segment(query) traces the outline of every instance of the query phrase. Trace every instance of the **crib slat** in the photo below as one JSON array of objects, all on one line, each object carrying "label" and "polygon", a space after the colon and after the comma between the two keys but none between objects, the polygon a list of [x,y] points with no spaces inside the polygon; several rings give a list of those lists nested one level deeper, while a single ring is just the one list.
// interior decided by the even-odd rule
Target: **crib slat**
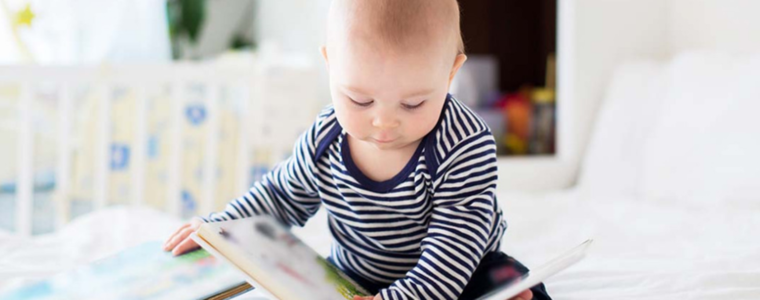
[{"label": "crib slat", "polygon": [[60,97],[58,105],[59,112],[58,127],[58,157],[56,175],[56,198],[55,205],[56,209],[55,218],[56,229],[60,229],[70,218],[70,195],[71,158],[70,154],[71,146],[71,120],[72,90],[69,85],[65,84],[60,87]]},{"label": "crib slat", "polygon": [[131,204],[136,206],[144,204],[145,172],[147,145],[147,113],[148,91],[146,87],[143,86],[136,89],[136,112],[135,117],[136,133],[133,151],[133,167],[131,176],[132,194]]},{"label": "crib slat", "polygon": [[16,232],[25,236],[29,236],[32,234],[33,194],[33,156],[34,152],[32,122],[31,108],[32,102],[32,85],[27,83],[21,84],[21,90],[19,106],[18,149],[18,172],[16,196],[17,196],[16,209]]},{"label": "crib slat", "polygon": [[[61,92],[58,103],[58,118],[52,122],[57,126],[56,173],[54,222],[56,230],[69,221],[71,214],[71,193],[80,191],[74,181],[74,171],[85,176],[92,177],[92,210],[100,210],[107,206],[111,192],[111,172],[113,132],[113,87],[132,83],[137,89],[136,115],[128,118],[136,123],[131,125],[136,139],[130,152],[130,205],[144,204],[147,185],[146,179],[148,146],[148,106],[151,100],[146,85],[168,80],[172,88],[171,114],[168,120],[169,130],[166,151],[160,154],[168,159],[166,201],[166,211],[178,217],[182,212],[182,203],[185,131],[184,110],[188,95],[183,84],[192,81],[207,81],[216,84],[209,91],[208,120],[209,124],[204,153],[204,175],[199,203],[199,213],[206,213],[215,209],[215,198],[222,187],[218,183],[219,150],[218,145],[221,123],[219,101],[222,84],[241,84],[243,103],[239,130],[235,135],[240,135],[236,172],[225,176],[235,175],[236,192],[247,191],[250,180],[250,165],[253,159],[250,139],[257,140],[251,106],[258,104],[251,102],[256,87],[249,87],[253,77],[249,70],[221,70],[216,75],[211,67],[188,64],[163,67],[149,67],[151,80],[131,75],[139,67],[119,66],[105,69],[88,67],[44,68],[22,68],[27,78],[41,78],[60,85]],[[13,145],[19,153],[17,181],[16,229],[19,233],[30,234],[33,230],[34,184],[34,148],[39,146],[34,143],[33,111],[34,95],[31,81],[9,76],[11,82],[28,82],[22,90],[25,94],[19,102],[19,112],[18,145]],[[74,90],[79,84],[91,87],[96,97],[94,116],[97,128],[88,128],[84,141],[93,148],[93,156],[83,158],[92,161],[90,169],[80,171],[74,163],[75,138],[73,129],[77,115]],[[265,149],[277,145],[264,145]]]},{"label": "crib slat", "polygon": [[216,187],[218,141],[219,133],[219,109],[218,109],[221,91],[221,85],[207,83],[206,86],[208,94],[206,98],[206,104],[208,128],[204,152],[203,181],[203,192],[201,200],[199,212],[204,215],[209,213],[214,210]]},{"label": "crib slat", "polygon": [[239,130],[239,149],[238,153],[239,159],[237,165],[238,166],[237,175],[236,193],[244,193],[249,189],[250,175],[250,143],[249,138],[251,130],[249,129],[251,92],[248,86],[243,82],[241,94],[242,100],[241,107],[242,111],[240,115]]},{"label": "crib slat", "polygon": [[175,216],[180,216],[181,210],[181,184],[180,179],[182,168],[182,146],[183,138],[182,117],[185,93],[184,85],[182,81],[178,81],[173,84],[171,91],[172,106],[171,117],[171,132],[172,146],[169,158],[170,160],[169,164],[167,188],[166,211]]},{"label": "crib slat", "polygon": [[94,189],[94,210],[101,210],[106,206],[109,180],[110,152],[110,125],[111,127],[110,113],[111,99],[110,86],[106,85],[97,86],[99,96],[99,110],[98,112],[99,118],[98,138],[96,144],[96,150],[95,177],[94,182],[96,183]]}]

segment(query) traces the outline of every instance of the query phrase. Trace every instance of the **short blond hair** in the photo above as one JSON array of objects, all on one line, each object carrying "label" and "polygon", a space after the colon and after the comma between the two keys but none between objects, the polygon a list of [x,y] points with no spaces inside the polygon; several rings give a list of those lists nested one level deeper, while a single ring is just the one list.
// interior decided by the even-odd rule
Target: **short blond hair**
[{"label": "short blond hair", "polygon": [[331,38],[331,34],[333,30],[343,29],[355,34],[376,39],[391,46],[402,47],[412,47],[421,40],[438,37],[434,33],[443,32],[445,36],[451,39],[458,54],[465,54],[465,49],[460,27],[460,14],[458,2],[454,0],[333,0],[328,25],[328,42]]}]

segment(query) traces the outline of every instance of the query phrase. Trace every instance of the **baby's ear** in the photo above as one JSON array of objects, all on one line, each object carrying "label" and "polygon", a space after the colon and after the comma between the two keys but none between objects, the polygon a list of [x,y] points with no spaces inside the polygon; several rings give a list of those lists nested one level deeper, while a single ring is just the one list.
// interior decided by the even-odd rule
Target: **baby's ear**
[{"label": "baby's ear", "polygon": [[326,46],[324,46],[324,45],[320,47],[320,51],[322,55],[328,70],[329,70],[329,61]]},{"label": "baby's ear", "polygon": [[467,56],[464,54],[458,54],[455,59],[455,61],[450,72],[449,83],[449,87],[454,77],[458,71],[465,62],[467,60]]}]

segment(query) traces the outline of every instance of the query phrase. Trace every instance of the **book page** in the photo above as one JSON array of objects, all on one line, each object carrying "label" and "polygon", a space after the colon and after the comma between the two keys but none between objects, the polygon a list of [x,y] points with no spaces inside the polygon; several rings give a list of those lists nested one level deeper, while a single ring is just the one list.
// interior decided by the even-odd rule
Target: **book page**
[{"label": "book page", "polygon": [[221,262],[204,250],[198,250],[176,257],[161,248],[162,242],[156,241],[142,244],[136,247],[125,250],[113,256],[92,263],[69,272],[65,272],[45,280],[33,283],[0,295],[0,299],[12,300],[17,299],[116,299],[204,299],[233,288],[245,283],[244,278],[232,267]]},{"label": "book page", "polygon": [[282,299],[298,299],[306,297],[310,299],[352,299],[354,295],[367,295],[365,290],[351,281],[348,277],[296,237],[287,228],[268,217],[259,216],[238,220],[203,224],[197,234],[235,265],[240,268],[271,293]]}]

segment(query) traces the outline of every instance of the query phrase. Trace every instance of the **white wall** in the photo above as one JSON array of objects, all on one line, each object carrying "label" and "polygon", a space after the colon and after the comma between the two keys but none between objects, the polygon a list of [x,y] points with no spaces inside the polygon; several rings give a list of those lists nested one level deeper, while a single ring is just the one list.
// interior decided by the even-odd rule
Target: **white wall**
[{"label": "white wall", "polygon": [[321,84],[318,97],[325,104],[329,102],[329,90],[327,86],[327,75],[319,49],[325,39],[326,23],[330,0],[217,0],[207,2],[206,19],[196,45],[186,47],[186,57],[214,57],[227,50],[230,42],[236,33],[240,33],[258,43],[258,56],[265,60],[275,60],[285,58],[298,58],[300,62],[306,61],[318,70],[317,76],[313,79]]},{"label": "white wall", "polygon": [[324,44],[330,0],[257,0],[256,15],[253,21],[256,38],[261,42],[263,47],[275,45],[278,50],[290,54],[302,55],[317,66],[319,72],[316,80],[320,82],[319,99],[325,99],[321,102],[329,103],[330,98],[326,69],[323,64],[323,60],[319,51],[319,47]]},{"label": "white wall", "polygon": [[556,157],[524,159],[501,159],[499,188],[519,190],[544,190],[570,187],[574,183],[581,167],[587,144],[591,136],[596,114],[602,104],[602,100],[611,75],[616,66],[625,61],[639,59],[667,60],[677,53],[697,49],[708,49],[733,52],[760,52],[760,19],[756,16],[760,9],[760,1],[756,0],[558,0],[558,153]]},{"label": "white wall", "polygon": [[557,153],[556,157],[501,159],[499,187],[503,189],[535,191],[570,187],[574,184],[599,106],[611,72],[617,64],[633,57],[650,57],[663,58],[667,55],[668,39],[667,23],[669,6],[662,0],[559,0],[558,11],[558,62]]},{"label": "white wall", "polygon": [[324,41],[330,0],[259,0],[257,3],[255,23],[254,27],[258,38],[263,41],[276,41],[284,52],[307,52],[319,58],[318,48]]},{"label": "white wall", "polygon": [[575,167],[579,166],[591,135],[595,117],[601,103],[610,75],[616,66],[627,59],[644,58],[666,59],[668,48],[668,32],[667,28],[668,10],[667,2],[660,0],[578,0],[573,4],[564,6],[571,10],[560,27],[571,21],[572,32],[564,32],[568,36],[559,47],[560,88],[558,97],[560,125],[560,157],[564,160],[570,160]]},{"label": "white wall", "polygon": [[760,12],[760,1],[756,0],[670,0],[670,43],[671,51],[675,53],[689,49],[712,49],[739,53],[756,52],[760,51]]}]

